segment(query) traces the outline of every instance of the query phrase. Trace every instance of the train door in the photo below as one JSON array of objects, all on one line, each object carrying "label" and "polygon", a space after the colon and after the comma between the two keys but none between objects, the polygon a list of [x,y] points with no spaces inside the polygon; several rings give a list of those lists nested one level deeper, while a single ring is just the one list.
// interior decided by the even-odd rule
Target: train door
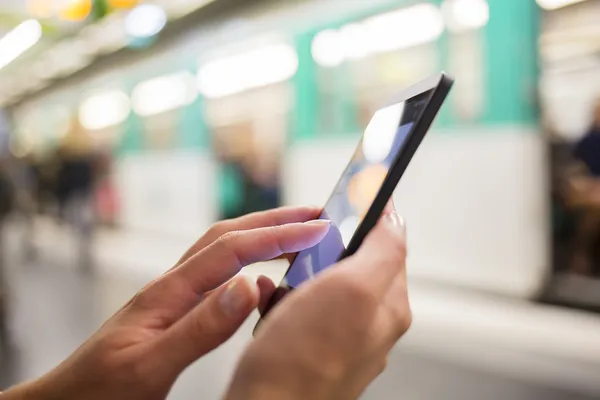
[{"label": "train door", "polygon": [[595,166],[600,155],[600,69],[598,39],[596,15],[600,12],[600,2],[584,2],[553,11],[547,11],[543,14],[540,44],[541,64],[541,82],[540,87],[544,126],[549,141],[551,161],[550,172],[552,178],[551,193],[552,207],[553,273],[547,293],[549,300],[574,305],[600,309],[600,186],[599,182],[600,172]]}]

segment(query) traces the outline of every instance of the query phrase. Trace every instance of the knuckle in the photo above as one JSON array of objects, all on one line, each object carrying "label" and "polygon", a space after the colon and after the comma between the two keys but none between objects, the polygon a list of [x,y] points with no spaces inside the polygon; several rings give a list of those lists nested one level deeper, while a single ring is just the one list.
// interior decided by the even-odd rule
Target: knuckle
[{"label": "knuckle", "polygon": [[400,238],[401,239],[395,239],[393,244],[390,248],[389,254],[394,260],[401,261],[403,262],[406,258],[407,254],[407,247],[406,242],[404,239]]},{"label": "knuckle", "polygon": [[220,249],[220,251],[227,253],[231,253],[236,258],[240,265],[246,265],[247,261],[240,255],[236,248],[235,244],[242,233],[241,231],[228,231],[219,237],[215,243]]},{"label": "knuckle", "polygon": [[405,307],[398,317],[397,320],[397,331],[399,336],[404,335],[410,328],[412,324],[413,320],[413,315],[410,307]]},{"label": "knuckle", "polygon": [[239,236],[241,232],[236,230],[231,230],[233,231],[227,231],[222,234],[219,238],[219,240],[226,242],[232,241],[233,240]]},{"label": "knuckle", "polygon": [[377,375],[381,375],[386,369],[389,363],[389,358],[386,356],[379,361],[379,363],[377,369]]},{"label": "knuckle", "polygon": [[241,233],[240,231],[228,231],[221,235],[217,240],[218,245],[222,246],[223,247],[228,250],[233,248],[234,244],[237,240]]},{"label": "knuckle", "polygon": [[207,237],[212,240],[216,240],[219,238],[228,231],[229,223],[228,221],[221,221],[212,225],[208,230],[205,235]]},{"label": "knuckle", "polygon": [[274,251],[283,254],[284,252],[279,238],[280,228],[281,227],[276,226],[272,226],[267,228],[267,234],[270,242],[274,249]]},{"label": "knuckle", "polygon": [[154,290],[157,285],[157,280],[156,280],[149,283],[137,293],[134,296],[130,301],[132,308],[137,309],[143,309],[151,306],[153,295]]}]

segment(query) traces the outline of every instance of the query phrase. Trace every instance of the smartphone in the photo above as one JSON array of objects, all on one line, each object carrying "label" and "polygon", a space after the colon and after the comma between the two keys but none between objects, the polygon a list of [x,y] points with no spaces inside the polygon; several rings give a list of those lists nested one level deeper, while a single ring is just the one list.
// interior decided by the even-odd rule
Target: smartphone
[{"label": "smartphone", "polygon": [[453,79],[445,73],[441,73],[417,83],[400,92],[394,99],[375,113],[367,126],[354,154],[335,187],[333,192],[326,204],[320,218],[330,220],[332,224],[328,233],[320,243],[313,247],[297,253],[281,283],[272,296],[267,307],[255,328],[254,333],[269,311],[291,291],[309,280],[313,279],[322,271],[356,252],[366,236],[377,222],[403,174],[452,87]]}]

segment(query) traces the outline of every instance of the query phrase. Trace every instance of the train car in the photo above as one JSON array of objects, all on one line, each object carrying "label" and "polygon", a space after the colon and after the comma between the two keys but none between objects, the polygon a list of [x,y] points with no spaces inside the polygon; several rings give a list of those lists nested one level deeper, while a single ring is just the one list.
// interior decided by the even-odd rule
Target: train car
[{"label": "train car", "polygon": [[15,115],[60,104],[79,114],[83,129],[102,147],[115,152],[112,177],[119,197],[119,225],[124,229],[191,237],[218,219],[280,204],[323,204],[373,111],[398,90],[423,77],[444,69],[457,78],[456,88],[397,190],[396,201],[410,228],[410,273],[412,277],[465,286],[522,298],[534,298],[540,293],[550,272],[550,258],[547,159],[537,111],[537,9],[534,3],[517,0],[489,1],[482,0],[413,2],[397,0],[344,1],[305,0],[291,3],[271,1],[243,5],[226,15],[217,16],[173,37],[158,41],[151,49],[115,59],[113,63],[80,75],[20,106]]}]

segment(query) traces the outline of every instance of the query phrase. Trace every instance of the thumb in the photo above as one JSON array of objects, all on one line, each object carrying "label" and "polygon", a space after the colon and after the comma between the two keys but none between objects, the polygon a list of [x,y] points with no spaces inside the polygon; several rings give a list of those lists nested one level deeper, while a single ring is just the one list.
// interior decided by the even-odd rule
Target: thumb
[{"label": "thumb", "polygon": [[159,342],[155,353],[164,359],[168,359],[182,370],[201,357],[219,346],[230,338],[258,305],[260,296],[257,284],[250,277],[240,276],[216,290],[183,318],[169,328]]}]

